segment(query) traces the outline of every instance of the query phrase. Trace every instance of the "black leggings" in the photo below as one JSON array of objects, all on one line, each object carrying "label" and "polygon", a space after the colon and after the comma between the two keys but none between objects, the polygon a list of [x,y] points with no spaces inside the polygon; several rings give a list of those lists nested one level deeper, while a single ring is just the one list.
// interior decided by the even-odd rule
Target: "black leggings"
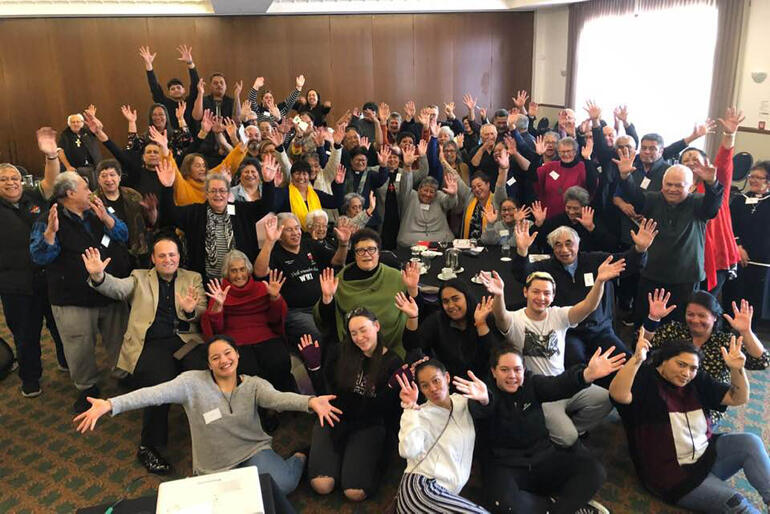
[{"label": "black leggings", "polygon": [[362,489],[368,497],[375,493],[380,474],[382,451],[385,443],[386,431],[385,426],[377,425],[349,431],[344,441],[336,444],[332,436],[335,429],[327,425],[322,427],[316,421],[312,434],[312,444],[309,458],[308,475],[310,479],[325,476],[334,479],[336,487],[340,487],[344,490],[349,489]]},{"label": "black leggings", "polygon": [[[601,464],[593,457],[563,450],[558,449],[530,467],[510,467],[485,458],[482,464],[482,470],[487,507],[494,513],[531,513],[572,514],[587,503],[594,495],[606,478],[606,472]],[[556,497],[556,503],[550,503],[549,497]]]},{"label": "black leggings", "polygon": [[254,344],[239,346],[239,362],[238,369],[240,373],[248,375],[257,376],[266,380],[276,389],[283,392],[297,392],[297,384],[291,372],[290,355],[286,343],[282,340],[277,338]]}]

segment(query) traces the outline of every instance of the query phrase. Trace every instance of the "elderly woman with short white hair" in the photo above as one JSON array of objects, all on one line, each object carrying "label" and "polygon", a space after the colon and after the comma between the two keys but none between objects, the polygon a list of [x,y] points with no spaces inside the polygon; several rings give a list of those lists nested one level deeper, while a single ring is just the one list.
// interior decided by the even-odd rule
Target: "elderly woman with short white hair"
[{"label": "elderly woman with short white hair", "polygon": [[284,321],[287,311],[286,303],[279,293],[285,280],[279,271],[270,271],[268,283],[254,280],[252,264],[246,254],[238,250],[232,250],[224,256],[222,270],[223,280],[211,279],[208,284],[209,305],[201,319],[201,328],[207,340],[217,334],[226,334],[235,340],[240,353],[239,372],[249,375],[257,375],[267,380],[279,391],[296,391],[296,383],[292,375],[288,348],[284,341]]},{"label": "elderly woman with short white hair", "polygon": [[412,187],[412,173],[406,173],[401,182],[401,196],[402,214],[400,227],[397,240],[400,247],[411,247],[419,241],[452,241],[454,237],[447,220],[447,214],[457,206],[457,180],[456,175],[449,173],[444,175],[446,186],[440,191],[438,181],[432,177],[423,178],[416,192]]}]

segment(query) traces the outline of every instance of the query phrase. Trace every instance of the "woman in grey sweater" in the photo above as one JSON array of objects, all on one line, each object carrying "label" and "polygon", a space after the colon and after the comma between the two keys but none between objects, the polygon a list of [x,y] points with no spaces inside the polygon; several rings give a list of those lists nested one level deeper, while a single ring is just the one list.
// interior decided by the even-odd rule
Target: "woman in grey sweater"
[{"label": "woman in grey sweater", "polygon": [[397,240],[399,246],[408,248],[422,240],[433,241],[452,241],[454,237],[447,220],[447,213],[457,206],[457,192],[458,186],[456,176],[451,174],[444,174],[446,187],[439,191],[439,183],[432,177],[426,177],[421,180],[417,192],[412,187],[413,173],[407,172],[402,179],[404,183],[401,187],[401,205],[402,211],[401,222]]},{"label": "woman in grey sweater", "polygon": [[106,400],[95,398],[87,398],[92,405],[90,409],[74,418],[78,432],[93,430],[97,421],[103,415],[111,411],[113,416],[126,411],[162,404],[182,404],[189,421],[192,443],[193,470],[195,474],[207,474],[255,464],[261,472],[269,473],[284,494],[292,493],[300,480],[306,458],[305,454],[299,452],[285,460],[271,449],[271,437],[263,431],[257,407],[279,410],[315,411],[322,426],[326,422],[333,426],[342,412],[330,404],[335,395],[312,397],[291,393],[276,391],[270,383],[258,377],[237,374],[238,350],[233,340],[226,336],[214,336],[207,345],[209,371],[198,370],[182,373],[173,380],[151,387],[144,388]]}]

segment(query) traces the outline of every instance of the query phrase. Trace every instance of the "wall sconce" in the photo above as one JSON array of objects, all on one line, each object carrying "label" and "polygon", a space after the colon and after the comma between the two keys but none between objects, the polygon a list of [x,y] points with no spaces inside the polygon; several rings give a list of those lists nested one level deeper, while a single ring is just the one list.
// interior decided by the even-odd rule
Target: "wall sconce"
[{"label": "wall sconce", "polygon": [[761,71],[755,71],[750,73],[753,81],[758,84],[764,82],[767,77],[767,72]]}]

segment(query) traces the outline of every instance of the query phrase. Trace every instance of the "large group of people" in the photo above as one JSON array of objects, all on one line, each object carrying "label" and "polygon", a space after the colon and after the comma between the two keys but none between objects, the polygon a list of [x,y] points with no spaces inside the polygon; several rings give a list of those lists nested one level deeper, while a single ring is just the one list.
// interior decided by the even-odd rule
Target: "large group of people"
[{"label": "large group of people", "polygon": [[[349,501],[360,502],[377,494],[382,473],[396,451],[407,463],[393,503],[396,512],[609,512],[593,498],[606,478],[604,467],[583,441],[617,407],[629,440],[630,459],[647,491],[680,507],[709,512],[758,512],[726,479],[740,469],[770,506],[770,463],[762,440],[750,434],[716,432],[726,408],[747,403],[750,381],[746,371],[770,367],[770,354],[755,333],[767,307],[770,162],[757,162],[749,173],[747,192],[731,194],[734,138],[743,114],[731,107],[720,120],[697,125],[690,135],[666,147],[656,132],[639,137],[624,105],[615,110],[609,124],[595,102],[588,102],[582,123],[573,109],[563,109],[554,124],[538,123],[538,105],[520,90],[510,106],[487,113],[466,93],[467,114],[458,120],[453,102],[419,108],[410,100],[399,114],[384,103],[368,102],[331,120],[332,103],[300,77],[281,103],[259,76],[242,100],[242,81],[231,92],[221,72],[200,80],[190,46],[177,49],[189,72],[189,89],[176,77],[160,87],[149,47],[139,49],[153,100],[145,125],[129,105],[118,106],[129,125],[124,148],[109,138],[93,104],[69,117],[61,134],[46,126],[36,132],[46,171],[35,187],[24,187],[19,167],[0,163],[0,220],[7,236],[0,250],[0,298],[17,350],[22,397],[41,395],[41,331],[44,320],[56,345],[58,368],[68,372],[77,392],[73,406],[78,431],[93,430],[100,416],[144,408],[137,458],[150,473],[167,474],[173,468],[161,452],[167,441],[169,404],[182,404],[189,419],[194,473],[205,474],[254,464],[271,476],[281,494],[291,494],[305,474],[313,491],[322,496],[339,488]],[[477,278],[488,295],[480,297],[464,278],[448,278],[434,294],[422,292],[420,263],[404,257],[420,242],[444,250],[456,239],[509,248],[513,262],[495,262]],[[270,447],[284,410],[312,412],[318,417],[304,447],[284,459]],[[102,400],[95,345],[101,340],[112,377],[133,391]],[[475,453],[485,488],[474,502],[459,495],[470,476]],[[720,127],[722,142],[714,159],[690,144]],[[520,305],[506,305],[503,269],[508,266],[524,295]],[[618,331],[621,318],[636,327],[640,337],[623,339]]]}]

